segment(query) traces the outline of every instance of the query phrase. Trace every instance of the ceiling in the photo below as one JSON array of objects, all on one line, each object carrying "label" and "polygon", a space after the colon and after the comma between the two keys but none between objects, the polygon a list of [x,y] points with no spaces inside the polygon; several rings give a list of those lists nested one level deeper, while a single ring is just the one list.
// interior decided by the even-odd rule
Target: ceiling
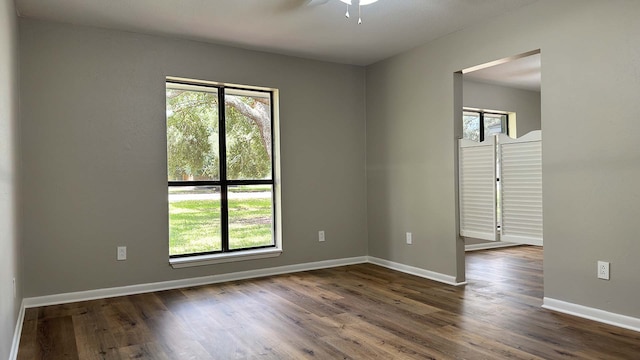
[{"label": "ceiling", "polygon": [[540,53],[539,53],[502,63],[498,65],[488,67],[478,70],[470,72],[464,74],[464,79],[470,79],[476,81],[521,89],[540,92],[541,86],[541,58]]},{"label": "ceiling", "polygon": [[459,30],[502,15],[515,9],[532,3],[538,0],[382,0],[362,8],[363,25],[357,25],[357,7],[352,6],[350,19],[345,18],[346,5],[338,0],[15,0],[20,16],[47,20],[183,38],[332,62],[359,65],[368,65]]}]

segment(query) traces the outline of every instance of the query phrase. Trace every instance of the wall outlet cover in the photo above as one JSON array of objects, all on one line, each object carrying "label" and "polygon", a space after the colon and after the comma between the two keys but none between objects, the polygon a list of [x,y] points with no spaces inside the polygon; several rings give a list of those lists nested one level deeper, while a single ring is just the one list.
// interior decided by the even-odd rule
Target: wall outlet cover
[{"label": "wall outlet cover", "polygon": [[117,259],[118,261],[122,261],[127,259],[127,250],[126,246],[118,246],[117,249]]},{"label": "wall outlet cover", "polygon": [[602,261],[598,261],[597,266],[598,264],[597,277],[600,279],[609,280],[610,278],[610,263],[608,262]]}]

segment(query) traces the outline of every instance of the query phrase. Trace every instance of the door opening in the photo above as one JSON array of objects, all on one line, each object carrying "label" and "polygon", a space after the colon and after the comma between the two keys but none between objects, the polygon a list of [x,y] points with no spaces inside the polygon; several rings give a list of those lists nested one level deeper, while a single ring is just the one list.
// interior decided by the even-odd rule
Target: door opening
[{"label": "door opening", "polygon": [[[493,154],[494,160],[493,180],[493,185],[488,181],[486,191],[493,189],[494,209],[495,217],[491,223],[497,237],[487,240],[463,230],[465,224],[460,212],[464,210],[463,200],[459,186],[457,194],[458,217],[457,222],[460,233],[457,258],[463,264],[457,268],[464,268],[464,258],[467,251],[513,246],[522,243],[541,245],[543,242],[522,241],[526,236],[518,238],[518,230],[513,227],[507,231],[506,214],[503,209],[509,210],[509,220],[511,225],[521,225],[522,229],[534,226],[526,222],[534,219],[539,220],[539,233],[542,238],[542,206],[541,202],[542,180],[539,180],[540,192],[539,214],[523,211],[528,206],[526,194],[506,193],[514,188],[507,188],[500,174],[507,170],[503,165],[503,156],[499,143],[510,144],[512,139],[524,139],[539,136],[542,130],[541,113],[541,55],[539,49],[530,52],[465,69],[455,74],[454,78],[455,134],[457,139],[464,139],[481,144],[494,136]],[[464,161],[464,155],[458,147],[456,153],[457,179],[459,183],[464,176],[463,169],[458,168],[460,161]],[[528,161],[510,157],[507,167]],[[515,184],[516,188],[529,186],[530,179],[524,179],[525,183]],[[512,168],[508,171],[525,172],[528,170]],[[503,194],[510,196],[508,204]],[[538,165],[541,173],[541,160]],[[519,175],[508,180],[518,179]],[[469,183],[470,188],[477,185]],[[471,212],[477,210],[470,206]],[[489,155],[492,150],[485,150]]]}]

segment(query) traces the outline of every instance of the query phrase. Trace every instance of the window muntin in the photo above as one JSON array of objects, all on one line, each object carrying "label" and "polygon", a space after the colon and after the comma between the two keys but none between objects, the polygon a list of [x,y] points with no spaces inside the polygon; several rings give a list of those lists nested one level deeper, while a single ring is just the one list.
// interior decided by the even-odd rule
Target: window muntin
[{"label": "window muntin", "polygon": [[169,257],[178,257],[210,254],[275,246],[275,213],[273,143],[273,92],[222,86],[205,86],[167,81],[167,156],[169,199]]}]

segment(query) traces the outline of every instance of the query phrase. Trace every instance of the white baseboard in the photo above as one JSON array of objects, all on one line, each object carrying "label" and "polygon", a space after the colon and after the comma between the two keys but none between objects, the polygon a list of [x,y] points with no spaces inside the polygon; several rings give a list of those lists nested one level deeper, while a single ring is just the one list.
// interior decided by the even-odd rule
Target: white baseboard
[{"label": "white baseboard", "polygon": [[509,242],[513,242],[523,244],[537,246],[543,246],[543,239],[539,238],[531,237],[527,236],[509,235],[501,235],[500,238],[505,241]]},{"label": "white baseboard", "polygon": [[17,359],[20,338],[23,326],[25,313],[24,299],[21,304],[15,328],[14,333],[12,344],[9,356],[9,360],[13,360]]},{"label": "white baseboard", "polygon": [[347,258],[282,266],[269,268],[245,271],[216,275],[151,283],[109,288],[58,294],[37,297],[25,298],[24,303],[26,308],[83,301],[129,295],[195,286],[196,286],[261,277],[320,269],[368,262],[366,256]]},{"label": "white baseboard", "polygon": [[411,266],[374,257],[362,256],[349,258],[330,260],[253,270],[201,277],[142,284],[91,290],[26,298],[23,301],[23,307],[28,308],[107,298],[195,286],[254,278],[326,268],[349,265],[368,262],[388,268],[455,286],[463,285],[467,282],[460,283],[455,281],[455,277]]},{"label": "white baseboard", "polygon": [[522,245],[520,244],[512,243],[500,241],[485,243],[484,243],[465,245],[465,252],[470,251],[474,251],[491,249],[509,247]]},{"label": "white baseboard", "polygon": [[130,295],[181,288],[269,276],[343,266],[369,262],[380,266],[455,286],[463,285],[467,282],[456,282],[455,277],[419,268],[369,256],[347,258],[321,261],[276,267],[201,277],[117,287],[33,297],[23,299],[19,316],[16,326],[11,353],[10,360],[16,360],[24,317],[25,309],[28,308],[91,300]]},{"label": "white baseboard", "polygon": [[427,270],[420,268],[407,265],[387,260],[369,256],[367,261],[373,264],[409,274],[436,281],[455,286],[465,285],[467,282],[457,282],[454,276],[444,274]]},{"label": "white baseboard", "polygon": [[599,322],[627,329],[640,332],[640,318],[636,318],[585,306],[558,300],[552,298],[544,297],[542,307],[546,309],[556,311]]},{"label": "white baseboard", "polygon": [[[253,278],[342,266],[363,263],[370,263],[409,274],[455,286],[465,285],[467,282],[456,282],[455,277],[387,260],[369,256],[362,256],[349,258],[321,261],[225,274],[136,285],[84,291],[26,298],[22,302],[15,329],[9,360],[16,360],[26,308],[90,300],[143,293],[202,285]],[[543,303],[543,308],[576,316],[631,330],[640,332],[640,319],[545,297]]]}]

